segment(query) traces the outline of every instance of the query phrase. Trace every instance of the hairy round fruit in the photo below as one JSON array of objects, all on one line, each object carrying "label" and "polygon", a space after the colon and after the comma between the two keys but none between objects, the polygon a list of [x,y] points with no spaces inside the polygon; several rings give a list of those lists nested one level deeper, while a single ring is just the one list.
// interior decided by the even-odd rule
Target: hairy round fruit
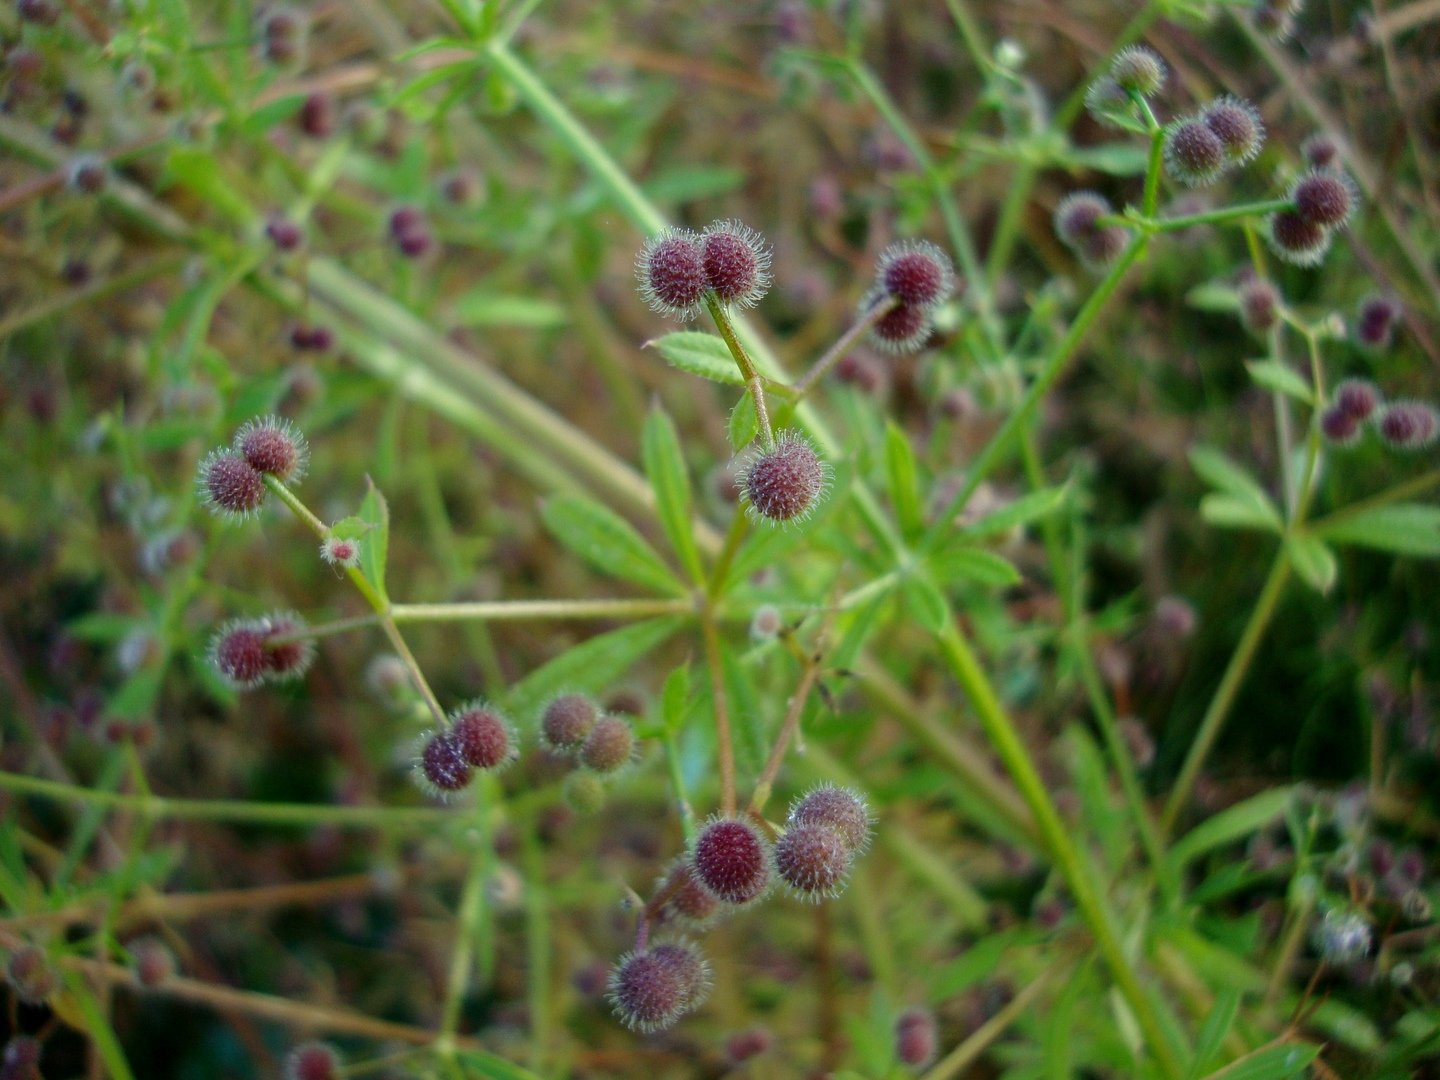
[{"label": "hairy round fruit", "polygon": [[255,469],[238,453],[217,450],[208,455],[199,466],[198,481],[201,497],[211,511],[217,514],[236,519],[243,519],[260,508],[267,493],[262,474]]},{"label": "hairy round fruit", "polygon": [[1301,144],[1300,151],[1302,157],[1311,168],[1321,169],[1330,167],[1338,163],[1340,147],[1336,139],[1326,133],[1317,133],[1310,136]]},{"label": "hairy round fruit", "polygon": [[109,181],[109,168],[104,158],[93,154],[86,154],[76,158],[70,165],[67,174],[67,183],[72,190],[80,194],[95,195],[102,191]]},{"label": "hairy round fruit", "polygon": [[1362,301],[1358,308],[1354,329],[1354,337],[1362,347],[1372,350],[1382,350],[1390,346],[1402,313],[1398,302],[1386,296],[1371,296]]},{"label": "hairy round fruit", "polygon": [[1271,248],[1283,260],[1299,266],[1313,266],[1322,261],[1331,241],[1329,230],[1302,217],[1294,211],[1284,210],[1270,215],[1268,219],[1268,238]]},{"label": "hairy round fruit", "polygon": [[276,612],[262,618],[258,623],[264,628],[267,670],[267,677],[276,681],[286,681],[296,679],[303,675],[313,660],[314,654],[313,642],[308,637],[297,637],[287,641],[275,640],[303,633],[306,627],[303,619],[295,612]]},{"label": "hairy round fruit", "polygon": [[1359,422],[1369,420],[1381,403],[1381,395],[1379,389],[1374,384],[1367,380],[1351,378],[1341,381],[1334,389],[1332,396],[1332,403]]},{"label": "hairy round fruit", "polygon": [[417,763],[418,774],[423,786],[433,794],[443,796],[458,792],[468,786],[472,778],[472,767],[466,760],[458,738],[448,730],[430,734],[422,745]]},{"label": "hairy round fruit", "polygon": [[303,474],[307,458],[307,447],[304,439],[288,421],[274,416],[265,416],[247,421],[236,434],[233,448],[242,455],[248,464],[258,472],[272,475],[283,482],[290,483],[298,480]]},{"label": "hairy round fruit", "polygon": [[[870,331],[870,341],[877,349],[896,355],[913,353],[923,347],[930,335],[932,327],[931,313],[928,308],[895,303],[874,324]],[[871,313],[878,304],[894,302],[880,287],[872,290],[860,303],[861,316]]]},{"label": "hairy round fruit", "polygon": [[955,289],[955,275],[949,259],[938,246],[924,240],[900,242],[885,249],[879,258],[878,277],[880,286],[887,295],[896,297],[904,306],[923,309],[932,308],[948,299]]},{"label": "hairy round fruit", "polygon": [[685,1012],[687,999],[686,988],[679,966],[652,951],[637,951],[625,955],[611,974],[609,982],[609,997],[617,1015],[626,1026],[632,1029],[647,1032],[669,1027]]},{"label": "hairy round fruit", "polygon": [[1109,202],[1093,191],[1083,190],[1070,193],[1057,205],[1053,218],[1056,234],[1089,266],[1101,266],[1113,260],[1124,248],[1128,238],[1128,232],[1121,226],[1100,224],[1100,218],[1113,212]]},{"label": "hairy round fruit", "polygon": [[1163,85],[1166,75],[1165,65],[1155,52],[1143,46],[1128,46],[1117,53],[1111,66],[1110,76],[1121,90],[1147,96],[1157,93]]},{"label": "hairy round fruit", "polygon": [[701,886],[719,901],[735,904],[746,904],[759,898],[769,889],[771,853],[769,844],[754,824],[740,818],[717,818],[705,825],[696,840],[691,855],[692,872]]},{"label": "hairy round fruit", "polygon": [[764,296],[770,287],[769,267],[771,256],[760,234],[737,221],[718,221],[707,227],[700,239],[703,267],[708,286],[722,303],[751,307]]},{"label": "hairy round fruit", "polygon": [[1280,294],[1274,285],[1265,279],[1257,278],[1247,282],[1241,287],[1239,295],[1242,320],[1247,329],[1259,335],[1263,335],[1273,328],[1278,318],[1280,302]]},{"label": "hairy round fruit", "polygon": [[1353,445],[1360,438],[1362,422],[1339,405],[1331,405],[1320,413],[1318,422],[1321,434],[1328,443],[1339,446]]},{"label": "hairy round fruit", "polygon": [[659,910],[663,918],[679,921],[697,928],[710,922],[719,911],[718,901],[701,887],[694,876],[690,863],[683,859],[674,864],[671,868],[656,884],[656,895],[666,895],[665,899]]},{"label": "hairy round fruit", "polygon": [[506,764],[516,756],[515,741],[510,726],[504,718],[492,709],[474,702],[452,714],[452,732],[459,745],[461,755],[468,764],[478,769],[487,770],[496,769]]},{"label": "hairy round fruit", "polygon": [[576,813],[587,816],[599,812],[604,806],[606,799],[605,785],[601,779],[593,773],[584,771],[574,771],[565,777],[562,789],[562,795],[567,806]]},{"label": "hairy round fruit", "polygon": [[173,953],[165,943],[154,937],[145,937],[131,943],[129,947],[136,977],[143,987],[152,988],[161,985],[176,973],[176,961]]},{"label": "hairy round fruit", "polygon": [[774,855],[777,873],[798,898],[814,902],[838,895],[842,889],[854,859],[853,852],[837,830],[818,824],[799,823],[789,827],[775,844]]},{"label": "hairy round fruit", "polygon": [[1375,422],[1378,433],[1388,446],[1394,449],[1412,451],[1423,449],[1432,444],[1440,431],[1440,414],[1429,404],[1417,401],[1400,401],[1384,406]]},{"label": "hairy round fruit", "polygon": [[1206,127],[1220,140],[1227,158],[1234,164],[1242,164],[1253,159],[1259,152],[1264,140],[1264,125],[1256,108],[1247,100],[1227,95],[1209,102],[1201,114]]},{"label": "hairy round fruit", "polygon": [[23,1002],[34,1005],[43,1004],[58,988],[55,974],[44,951],[35,945],[22,945],[11,953],[6,965],[6,978],[18,998]]},{"label": "hairy round fruit", "polygon": [[913,1068],[922,1068],[933,1061],[938,1051],[938,1030],[936,1018],[931,1010],[921,1007],[912,1007],[904,1012],[897,1020],[895,1029],[896,1043],[896,1055],[902,1063]]},{"label": "hairy round fruit", "polygon": [[691,318],[699,309],[709,285],[700,238],[690,231],[671,228],[663,231],[646,242],[637,260],[636,269],[641,296],[652,309],[660,313],[681,318]]},{"label": "hairy round fruit", "polygon": [[673,941],[654,946],[651,950],[652,954],[675,974],[683,995],[682,1010],[689,1011],[698,1007],[708,995],[711,983],[711,972],[709,963],[694,945],[687,941]]},{"label": "hairy round fruit", "polygon": [[582,744],[579,757],[583,765],[597,773],[610,773],[620,770],[632,761],[635,750],[635,738],[633,730],[628,722],[619,716],[607,715],[600,718]]},{"label": "hairy round fruit", "polygon": [[787,827],[805,824],[815,824],[834,830],[852,853],[859,854],[869,846],[873,818],[865,799],[855,791],[827,784],[819,786],[806,794],[793,805],[787,820]]},{"label": "hairy round fruit", "polygon": [[284,252],[293,251],[299,247],[303,239],[303,232],[299,224],[284,215],[275,214],[268,219],[265,226],[265,234],[278,250]]},{"label": "hairy round fruit", "polygon": [[1229,162],[1226,146],[1204,120],[1193,118],[1176,122],[1168,128],[1164,137],[1164,159],[1167,170],[1174,178],[1190,186],[1200,186],[1210,184],[1220,176]]},{"label": "hairy round fruit", "polygon": [[773,446],[755,453],[745,466],[741,480],[741,486],[748,505],[754,514],[771,522],[782,523],[803,520],[818,503],[826,485],[827,470],[805,438],[794,432],[782,432]]},{"label": "hairy round fruit", "polygon": [[1315,226],[1330,228],[1342,226],[1350,217],[1355,207],[1356,195],[1353,183],[1346,174],[1335,170],[1325,169],[1312,171],[1297,179],[1290,189],[1289,196],[1294,205],[1294,211],[1301,219]]},{"label": "hairy round fruit", "polygon": [[558,696],[549,703],[541,717],[541,735],[546,744],[557,751],[566,752],[577,750],[582,745],[600,717],[599,707],[592,699],[584,695],[569,693]]},{"label": "hairy round fruit", "polygon": [[328,1043],[310,1042],[295,1047],[286,1058],[284,1066],[285,1080],[340,1080],[340,1061],[337,1053]]},{"label": "hairy round fruit", "polygon": [[235,689],[251,689],[265,680],[269,673],[269,656],[265,641],[270,628],[260,621],[237,621],[224,626],[211,641],[209,655],[212,665],[228,685]]},{"label": "hairy round fruit", "polygon": [[320,555],[322,560],[332,565],[344,568],[353,568],[358,566],[360,556],[359,543],[354,539],[331,536],[322,541],[320,548]]},{"label": "hairy round fruit", "polygon": [[317,91],[306,96],[297,115],[297,123],[303,133],[312,138],[325,138],[334,133],[337,124],[338,114],[334,98],[328,93]]},{"label": "hairy round fruit", "polygon": [[1124,119],[1134,119],[1136,112],[1135,104],[1123,88],[1110,76],[1102,76],[1090,84],[1085,99],[1086,109],[1098,123],[1112,127],[1123,127]]}]

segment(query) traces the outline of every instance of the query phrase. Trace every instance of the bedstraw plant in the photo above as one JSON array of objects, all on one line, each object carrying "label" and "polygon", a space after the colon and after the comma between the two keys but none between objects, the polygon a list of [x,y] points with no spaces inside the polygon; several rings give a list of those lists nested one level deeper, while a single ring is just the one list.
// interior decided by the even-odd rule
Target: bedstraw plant
[{"label": "bedstraw plant", "polygon": [[1411,85],[1427,64],[1425,4],[1364,13],[1358,30],[1289,2],[1051,6],[1016,14],[993,4],[768,3],[752,11],[445,0],[426,6],[18,2],[1,22],[0,218],[13,271],[1,285],[1,547],[12,584],[0,630],[0,945],[7,999],[0,1080],[45,1076],[784,1077],[1383,1077],[1429,1074],[1440,1062],[1440,970],[1430,866],[1437,833],[1433,558],[1440,557],[1436,148]]}]

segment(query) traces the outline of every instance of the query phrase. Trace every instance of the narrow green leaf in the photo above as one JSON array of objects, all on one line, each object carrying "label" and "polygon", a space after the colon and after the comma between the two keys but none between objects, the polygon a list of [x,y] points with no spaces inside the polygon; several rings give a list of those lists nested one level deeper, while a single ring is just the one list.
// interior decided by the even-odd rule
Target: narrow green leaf
[{"label": "narrow green leaf", "polygon": [[67,990],[63,996],[70,1001],[83,1019],[83,1028],[91,1040],[109,1076],[114,1080],[134,1080],[134,1075],[129,1066],[116,1034],[100,1008],[89,988],[78,974],[72,974],[66,978]]},{"label": "narrow green leaf", "polygon": [[758,418],[752,397],[747,389],[732,411],[729,419],[728,432],[732,448],[737,454],[751,443],[759,432]]},{"label": "narrow green leaf", "polygon": [[489,1052],[487,1051],[457,1051],[456,1056],[467,1078],[473,1077],[479,1080],[542,1080],[537,1074]]},{"label": "narrow green leaf", "polygon": [[1334,585],[1337,575],[1337,561],[1329,547],[1315,535],[1300,534],[1286,537],[1286,547],[1292,564],[1298,576],[1313,588],[1322,593],[1327,593]]},{"label": "narrow green leaf", "polygon": [[193,147],[179,146],[172,148],[166,160],[166,172],[169,177],[224,213],[233,220],[242,223],[248,223],[255,215],[249,203],[223,175],[215,156],[207,150]]},{"label": "narrow green leaf", "polygon": [[596,568],[609,574],[667,594],[684,590],[663,560],[648,543],[629,523],[599,502],[580,495],[557,495],[543,505],[541,516],[548,529],[562,544]]},{"label": "narrow green leaf", "polygon": [[475,289],[461,296],[450,308],[450,320],[455,325],[471,327],[484,327],[499,326],[538,329],[552,328],[564,325],[568,320],[567,308],[555,301],[524,295],[498,293],[483,289]]},{"label": "narrow green leaf", "polygon": [[1203,520],[1218,527],[1231,528],[1246,528],[1272,532],[1280,532],[1283,524],[1275,508],[1267,503],[1257,503],[1250,499],[1228,494],[1208,494],[1202,498],[1199,509]]},{"label": "narrow green leaf", "polygon": [[1014,528],[1026,525],[1057,511],[1068,499],[1068,488],[1062,486],[1044,489],[1028,494],[964,527],[961,531],[965,536],[978,537],[994,535],[1007,532]]},{"label": "narrow green leaf", "polygon": [[362,502],[359,517],[370,526],[361,545],[361,569],[365,576],[382,598],[387,598],[385,580],[390,522],[387,500],[367,475],[367,492]]},{"label": "narrow green leaf", "polygon": [[1256,1051],[1209,1075],[1208,1080],[1286,1080],[1303,1072],[1318,1055],[1321,1047],[1311,1044],[1289,1044]]},{"label": "narrow green leaf", "polygon": [[917,572],[904,577],[901,589],[903,599],[909,612],[927,629],[934,633],[940,632],[946,625],[949,616],[947,602],[934,584],[923,573]]},{"label": "narrow green leaf", "polygon": [[535,715],[543,701],[552,694],[564,690],[598,694],[623,676],[637,661],[684,625],[684,620],[672,616],[640,622],[601,634],[565,651],[514,685],[506,696],[506,703],[516,718],[522,722]]},{"label": "narrow green leaf", "polygon": [[1286,395],[1309,405],[1313,405],[1314,397],[1311,385],[1295,371],[1274,359],[1246,361],[1246,367],[1252,379],[1263,387]]},{"label": "narrow green leaf", "polygon": [[1208,282],[1193,287],[1186,293],[1185,302],[1198,310],[1225,313],[1238,312],[1241,308],[1238,292],[1232,287],[1219,282]]},{"label": "narrow green leaf", "polygon": [[918,469],[913,449],[905,432],[892,421],[886,424],[886,464],[891,498],[902,533],[909,539],[923,531],[924,523],[920,499]]},{"label": "narrow green leaf", "polygon": [[1263,488],[1253,476],[1241,466],[1216,449],[1204,446],[1196,446],[1190,450],[1189,459],[1197,474],[1212,487],[1220,491],[1255,502],[1267,504],[1271,501]]},{"label": "narrow green leaf", "polygon": [[667,732],[673,734],[683,728],[689,701],[690,690],[689,668],[688,663],[678,667],[666,678],[662,692],[662,711],[663,721]]},{"label": "narrow green leaf", "polygon": [[644,343],[644,348],[654,347],[670,366],[708,380],[731,385],[744,385],[744,380],[724,341],[716,335],[695,331],[678,331]]},{"label": "narrow green leaf", "polygon": [[1411,503],[1400,503],[1376,507],[1347,515],[1331,523],[1314,527],[1315,534],[1332,543],[1349,544],[1405,555],[1424,557],[1440,557],[1440,506]]},{"label": "narrow green leaf", "polygon": [[1187,1073],[1186,1080],[1198,1080],[1211,1065],[1219,1054],[1223,1043],[1237,1017],[1241,998],[1239,991],[1232,988],[1227,988],[1220,991],[1197,1036],[1195,1053],[1191,1067]]},{"label": "narrow green leaf", "polygon": [[1022,575],[1012,562],[997,554],[977,547],[954,547],[934,553],[928,557],[927,562],[938,584],[947,585],[972,581],[989,587],[1002,588],[1013,586],[1022,580]]},{"label": "narrow green leaf", "polygon": [[693,506],[691,484],[677,432],[667,413],[657,407],[647,416],[642,436],[642,455],[646,472],[656,496],[659,519],[676,553],[694,581],[700,584],[704,579],[703,568],[693,530]]},{"label": "narrow green leaf", "polygon": [[1186,864],[1205,852],[1248,836],[1269,825],[1284,813],[1293,796],[1293,788],[1283,787],[1265,791],[1226,809],[1207,819],[1173,845],[1166,857],[1177,875]]}]

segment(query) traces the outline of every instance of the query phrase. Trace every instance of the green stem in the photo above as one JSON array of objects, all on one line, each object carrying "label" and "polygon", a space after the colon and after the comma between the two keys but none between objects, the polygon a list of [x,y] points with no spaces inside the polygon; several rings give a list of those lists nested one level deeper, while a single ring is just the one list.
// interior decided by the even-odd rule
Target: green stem
[{"label": "green stem", "polygon": [[809,392],[855,345],[870,330],[900,302],[895,297],[888,297],[874,305],[833,344],[793,386],[795,400],[802,400]]},{"label": "green stem", "polygon": [[[379,625],[409,673],[412,682],[431,712],[438,727],[442,729],[448,726],[448,719],[445,712],[408,645],[400,633],[392,614],[389,600],[379,592],[358,567],[344,567],[345,573],[373,609]],[[284,502],[322,541],[329,536],[330,530],[294,493],[276,478],[268,474],[264,478],[268,489]]]},{"label": "green stem", "polygon": [[219,821],[305,827],[328,825],[346,827],[387,829],[422,825],[432,827],[453,817],[453,811],[434,807],[366,807],[252,802],[228,800],[198,800],[116,793],[0,771],[0,789],[53,800],[131,811],[147,819],[162,820]]},{"label": "green stem", "polygon": [[[482,800],[476,823],[481,834],[478,849],[472,854],[457,914],[457,933],[451,956],[440,1029],[435,1046],[437,1054],[454,1059],[454,1037],[458,1033],[460,1014],[473,966],[475,937],[482,920],[484,895],[488,874],[490,837],[489,832],[492,799]],[[493,782],[487,794],[494,796]]]},{"label": "green stem", "polygon": [[1156,117],[1147,99],[1138,94],[1132,94],[1132,99],[1138,103],[1145,118],[1150,136],[1150,144],[1143,192],[1142,211],[1147,218],[1153,218],[1157,211],[1159,186],[1163,154],[1164,131]]},{"label": "green stem", "polygon": [[1402,500],[1440,485],[1440,469],[1435,469],[1404,482],[1367,499],[1358,501],[1311,522],[1310,529],[1319,530],[1381,506]]},{"label": "green stem", "polygon": [[765,398],[765,382],[735,331],[728,311],[711,290],[706,292],[706,304],[720,334],[738,367],[752,398],[763,443],[768,448],[773,447],[775,442]]},{"label": "green stem", "polygon": [[995,355],[1003,355],[1004,349],[997,323],[991,284],[983,272],[972,237],[939,169],[922,141],[866,66],[856,58],[847,58],[845,64],[849,74],[904,145],[923,174],[937,205],[966,280],[966,287],[975,296],[975,306]]},{"label": "green stem", "polygon": [[[1248,220],[1292,208],[1292,202],[1287,199],[1276,199],[1238,205],[1187,215],[1154,219],[1152,210],[1148,228],[1157,233],[1178,231],[1198,226]],[[1122,219],[1121,224],[1133,223]]]},{"label": "green stem", "polygon": [[939,515],[922,540],[920,550],[929,551],[950,532],[950,523],[963,508],[977,487],[999,463],[1001,456],[1009,450],[1046,394],[1063,373],[1093,324],[1131,266],[1146,249],[1148,238],[1144,233],[1135,235],[1076,316],[1069,329],[1050,355],[1039,373],[1002,424],[967,470],[966,482]]},{"label": "green stem", "polygon": [[1066,882],[1119,991],[1127,1003],[1164,1075],[1173,1078],[1183,1075],[1179,1053],[1160,1020],[1155,996],[1143,987],[1123,948],[1116,918],[1096,884],[1094,870],[1060,818],[1029,753],[960,629],[951,621],[939,633],[938,640],[946,660],[969,701],[989,739],[1034,816],[1042,841]]},{"label": "green stem", "polygon": [[1194,742],[1190,747],[1161,818],[1160,827],[1162,837],[1171,833],[1234,701],[1240,685],[1249,669],[1261,639],[1273,616],[1290,571],[1288,549],[1283,543],[1277,552],[1269,574],[1236,648],[1202,720]]}]

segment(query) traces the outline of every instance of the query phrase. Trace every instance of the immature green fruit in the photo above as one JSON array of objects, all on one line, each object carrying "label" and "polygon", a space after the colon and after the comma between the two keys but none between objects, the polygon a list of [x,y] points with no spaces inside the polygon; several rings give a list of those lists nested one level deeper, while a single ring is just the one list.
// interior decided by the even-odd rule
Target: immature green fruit
[{"label": "immature green fruit", "polygon": [[1165,65],[1156,53],[1143,46],[1128,46],[1117,53],[1111,65],[1111,77],[1122,90],[1145,96],[1153,95],[1162,88],[1166,75]]},{"label": "immature green fruit", "polygon": [[566,776],[563,787],[563,795],[566,805],[578,814],[589,816],[599,812],[604,807],[606,800],[606,790],[603,781],[594,773],[583,771],[575,771]]}]

